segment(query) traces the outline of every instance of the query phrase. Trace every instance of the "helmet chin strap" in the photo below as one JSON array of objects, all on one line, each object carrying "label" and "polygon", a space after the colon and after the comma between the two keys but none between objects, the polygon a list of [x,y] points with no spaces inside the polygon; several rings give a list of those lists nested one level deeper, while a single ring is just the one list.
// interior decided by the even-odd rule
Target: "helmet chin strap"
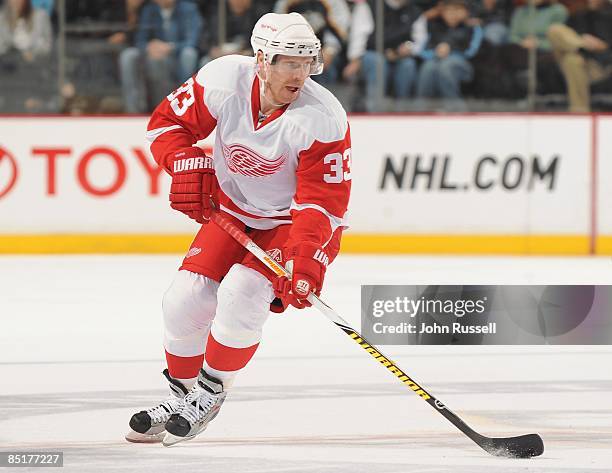
[{"label": "helmet chin strap", "polygon": [[[276,102],[270,97],[265,93],[267,82],[261,75],[259,69],[258,69],[256,73],[259,79],[260,85],[260,96],[266,100],[271,106],[277,108],[281,108],[287,104],[285,104]],[[268,75],[269,71],[268,67],[269,67],[268,63],[264,59],[263,63],[264,65],[266,76]],[[260,101],[260,108],[261,106],[261,99]]]}]

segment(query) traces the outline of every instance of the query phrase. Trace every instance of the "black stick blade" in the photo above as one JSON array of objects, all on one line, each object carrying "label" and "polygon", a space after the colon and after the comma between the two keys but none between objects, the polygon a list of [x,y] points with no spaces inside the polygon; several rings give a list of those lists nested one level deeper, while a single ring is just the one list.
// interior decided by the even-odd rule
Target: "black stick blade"
[{"label": "black stick blade", "polygon": [[544,450],[544,446],[542,438],[537,434],[529,434],[520,436],[505,438],[489,438],[479,445],[491,455],[515,458],[526,458],[535,457],[541,455]]}]

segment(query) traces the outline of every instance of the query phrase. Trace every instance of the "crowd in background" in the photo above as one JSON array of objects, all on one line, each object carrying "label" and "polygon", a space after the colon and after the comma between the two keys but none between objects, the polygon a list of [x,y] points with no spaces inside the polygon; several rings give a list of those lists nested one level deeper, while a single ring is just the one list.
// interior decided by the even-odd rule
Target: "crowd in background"
[{"label": "crowd in background", "polygon": [[[468,110],[472,100],[518,102],[526,97],[531,71],[535,74],[538,95],[562,94],[569,111],[586,112],[592,109],[593,93],[612,94],[612,0],[533,0],[528,5],[522,0],[383,0],[383,35],[377,36],[377,0],[227,0],[224,7],[226,23],[219,25],[219,0],[66,0],[61,10],[56,0],[0,0],[0,112],[147,113],[167,94],[206,63],[226,54],[252,54],[249,37],[256,20],[267,11],[303,13],[321,41],[325,67],[323,75],[312,77],[333,91],[350,111],[390,111],[402,104],[409,110]],[[65,42],[59,51],[60,23],[65,26]],[[382,39],[382,53],[376,52]]]}]

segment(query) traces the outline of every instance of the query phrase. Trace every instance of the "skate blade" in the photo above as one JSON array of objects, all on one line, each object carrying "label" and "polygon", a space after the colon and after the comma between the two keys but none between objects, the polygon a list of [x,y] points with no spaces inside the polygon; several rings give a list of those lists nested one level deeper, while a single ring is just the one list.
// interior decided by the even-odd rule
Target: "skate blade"
[{"label": "skate blade", "polygon": [[164,437],[163,438],[162,443],[165,447],[169,447],[181,442],[186,441],[193,439],[197,435],[193,435],[184,437],[176,436],[168,432],[166,432]]},{"label": "skate blade", "polygon": [[125,435],[125,440],[132,443],[158,443],[162,442],[166,433],[165,431],[155,434],[144,434],[136,432],[132,430]]}]

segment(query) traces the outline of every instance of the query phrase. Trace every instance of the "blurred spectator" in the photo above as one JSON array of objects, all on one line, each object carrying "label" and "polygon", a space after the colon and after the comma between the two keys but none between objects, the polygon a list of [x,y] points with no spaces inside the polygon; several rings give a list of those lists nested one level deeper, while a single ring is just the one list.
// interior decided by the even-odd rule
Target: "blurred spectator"
[{"label": "blurred spectator", "polygon": [[321,42],[324,65],[324,70],[322,74],[312,78],[321,83],[330,84],[337,82],[340,54],[346,42],[350,20],[350,10],[345,0],[278,0],[273,11],[279,13],[288,13],[297,12],[304,16]]},{"label": "blurred spectator", "polygon": [[533,6],[523,6],[516,9],[512,14],[510,28],[510,43],[501,47],[500,52],[500,58],[506,69],[510,83],[508,92],[510,96],[518,96],[526,92],[528,60],[530,50],[536,50],[537,73],[539,92],[553,92],[559,89],[563,81],[551,50],[551,45],[546,34],[551,25],[564,23],[567,18],[567,9],[559,3],[553,3],[549,0],[533,0]]},{"label": "blurred spectator", "polygon": [[259,6],[252,0],[228,0],[227,3],[225,33],[226,33],[226,40],[224,44],[218,44],[219,24],[217,20],[218,13],[215,8],[211,12],[211,19],[210,26],[205,33],[205,43],[201,49],[206,50],[208,54],[201,60],[201,65],[224,55],[233,54],[253,55],[250,43],[250,38],[255,24],[260,17],[269,11],[264,7]]},{"label": "blurred spectator", "polygon": [[461,83],[470,81],[473,77],[473,67],[470,61],[477,53],[481,45],[483,35],[481,27],[477,25],[472,26],[468,24],[469,14],[468,8],[465,0],[444,0],[440,10],[440,16],[429,20],[427,24],[427,42],[421,56],[424,60],[419,73],[417,88],[417,96],[421,99],[439,96],[445,99],[445,108],[461,110],[466,108],[462,98]]},{"label": "blurred spectator", "polygon": [[367,0],[353,0],[351,3],[351,18],[347,43],[347,63],[343,69],[343,78],[349,82],[353,81],[361,70],[361,60],[366,51],[368,40],[375,28],[375,24],[373,16],[372,10]]},{"label": "blurred spectator", "polygon": [[556,24],[551,26],[548,31],[548,37],[552,45],[553,53],[558,61],[566,82],[569,101],[569,110],[575,112],[590,112],[590,83],[600,82],[612,76],[612,5],[604,0],[588,0],[588,9],[576,13],[569,18],[568,25]]},{"label": "blurred spectator", "polygon": [[477,20],[472,24],[480,24],[483,30],[484,38],[493,45],[499,45],[507,42],[509,34],[509,22],[511,5],[509,0],[479,0],[473,11],[473,20]]},{"label": "blurred spectator", "polygon": [[32,7],[37,8],[45,10],[49,16],[50,17],[52,16],[54,7],[54,0],[32,0]]},{"label": "blurred spectator", "polygon": [[385,89],[391,84],[395,98],[405,98],[409,96],[416,80],[417,68],[416,58],[426,42],[426,20],[418,7],[408,0],[384,0],[384,17],[383,36],[384,58],[376,50],[376,31],[373,13],[375,1],[359,3],[354,7],[347,55],[349,62],[343,72],[344,79],[351,80],[360,70],[366,84],[366,110],[375,111],[379,105],[376,101],[377,95],[377,67],[382,61]]},{"label": "blurred spectator", "polygon": [[12,105],[25,111],[42,111],[45,107],[45,94],[50,94],[49,85],[49,55],[52,45],[52,31],[49,17],[45,10],[33,8],[30,0],[6,0],[0,12],[0,73],[7,88],[11,93],[9,99],[20,103]]},{"label": "blurred spectator", "polygon": [[550,51],[551,47],[547,35],[547,31],[551,25],[565,22],[567,18],[567,10],[561,3],[554,3],[549,0],[532,0],[535,9],[525,5],[517,8],[513,13],[511,18],[510,33],[510,42],[517,44],[526,49],[531,49],[536,48],[543,51]]},{"label": "blurred spectator", "polygon": [[114,33],[106,39],[108,42],[115,45],[124,45],[133,44],[134,40],[134,36],[138,23],[141,7],[146,0],[125,0],[125,29]]},{"label": "blurred spectator", "polygon": [[33,62],[36,57],[48,55],[51,49],[52,40],[50,19],[44,10],[33,8],[30,0],[6,0],[6,4],[0,12],[0,55],[6,55],[14,51],[26,62]]},{"label": "blurred spectator", "polygon": [[45,10],[49,16],[50,17],[52,16],[54,5],[54,0],[32,0],[32,7],[37,8]]},{"label": "blurred spectator", "polygon": [[67,24],[67,48],[69,59],[68,64],[72,67],[67,67],[67,80],[61,88],[63,103],[62,112],[75,115],[87,113],[120,113],[123,108],[123,102],[120,97],[118,66],[118,58],[122,50],[127,46],[133,44],[133,37],[138,21],[140,9],[145,0],[105,0],[104,7],[92,1],[87,4],[83,4],[77,0],[70,0],[68,4],[70,8],[67,13],[74,23]]},{"label": "blurred spectator", "polygon": [[[120,69],[125,111],[132,113],[139,113],[151,109],[167,95],[177,83],[185,80],[196,71],[198,60],[198,52],[197,48],[202,28],[203,21],[195,4],[185,0],[153,0],[142,7],[138,24],[135,34],[135,47],[126,48],[120,55]],[[144,75],[149,99],[145,109],[139,99],[139,93],[143,89],[140,70],[141,62],[144,62]]]}]

